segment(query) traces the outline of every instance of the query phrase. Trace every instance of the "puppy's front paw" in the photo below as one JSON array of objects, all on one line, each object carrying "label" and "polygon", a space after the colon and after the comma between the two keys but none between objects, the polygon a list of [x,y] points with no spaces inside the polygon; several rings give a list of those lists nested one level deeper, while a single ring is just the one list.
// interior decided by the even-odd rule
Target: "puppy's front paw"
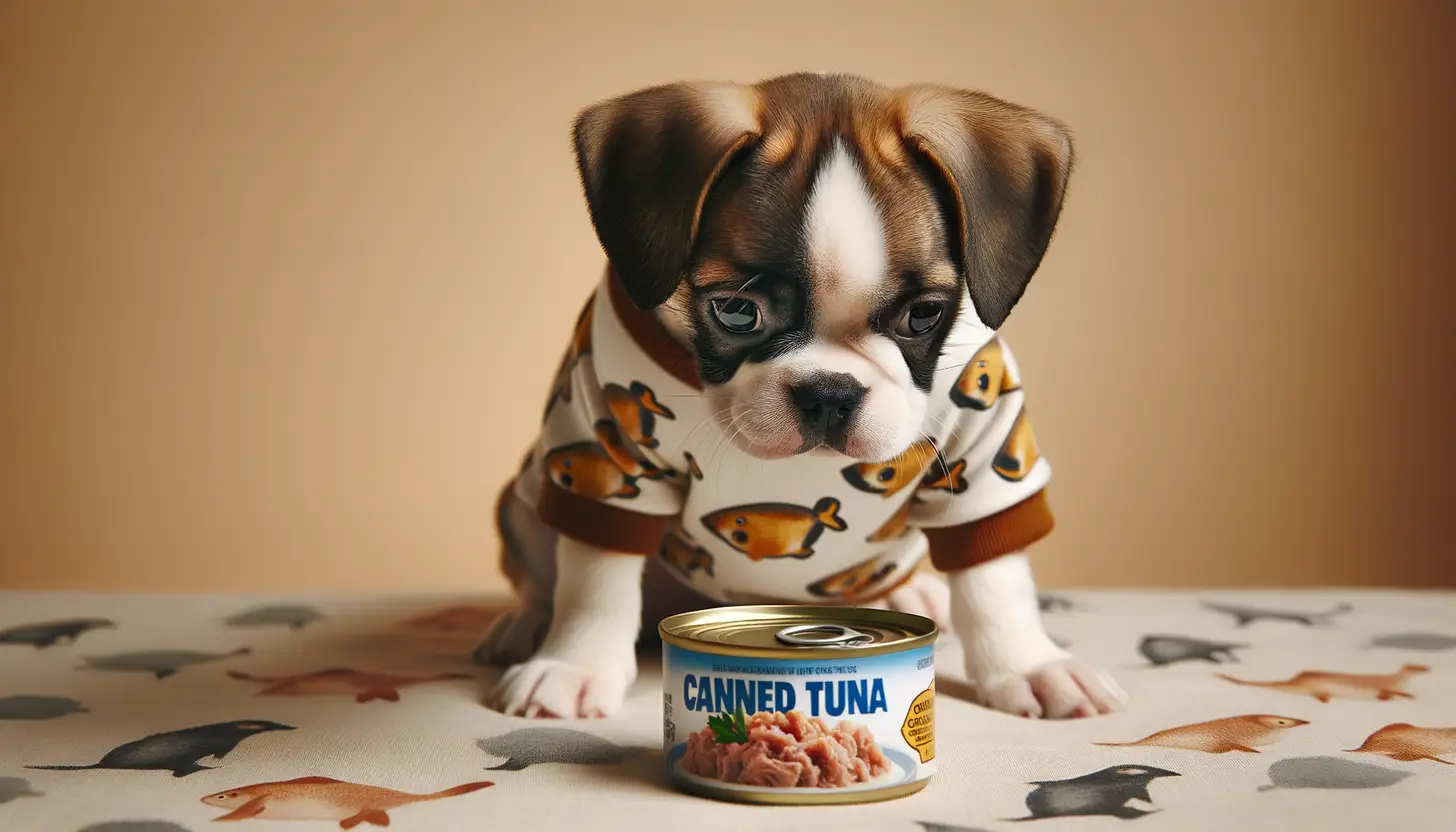
[{"label": "puppy's front paw", "polygon": [[487,701],[488,705],[508,715],[530,718],[602,718],[614,714],[623,703],[628,688],[635,677],[635,662],[631,663],[630,669],[593,669],[551,658],[538,658],[509,668]]},{"label": "puppy's front paw", "polygon": [[1069,658],[1042,665],[1024,675],[1014,674],[995,677],[978,682],[977,686],[982,704],[1003,712],[1033,718],[1067,719],[1093,716],[1121,710],[1128,700],[1127,695],[1105,671]]}]

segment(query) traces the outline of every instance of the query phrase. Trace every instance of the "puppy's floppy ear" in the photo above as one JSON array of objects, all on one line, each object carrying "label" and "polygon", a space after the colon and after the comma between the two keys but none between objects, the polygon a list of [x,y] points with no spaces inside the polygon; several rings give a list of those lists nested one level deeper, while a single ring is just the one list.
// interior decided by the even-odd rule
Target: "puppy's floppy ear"
[{"label": "puppy's floppy ear", "polygon": [[734,83],[683,82],[645,89],[589,106],[576,117],[573,133],[579,171],[595,231],[628,296],[640,309],[649,309],[667,301],[685,275],[698,234],[701,215],[708,192],[729,162],[761,134],[758,90]]},{"label": "puppy's floppy ear", "polygon": [[1055,119],[982,93],[933,85],[917,85],[901,89],[901,132],[907,142],[926,159],[948,196],[952,248],[964,273],[978,316],[989,328],[1000,328],[1019,299],[1040,264],[1058,220],[1073,161],[1072,143],[1067,129]]}]

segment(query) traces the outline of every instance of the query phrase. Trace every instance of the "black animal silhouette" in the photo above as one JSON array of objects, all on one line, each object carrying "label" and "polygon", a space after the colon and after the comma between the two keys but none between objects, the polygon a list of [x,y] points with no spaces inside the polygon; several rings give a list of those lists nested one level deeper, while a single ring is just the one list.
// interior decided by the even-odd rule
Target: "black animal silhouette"
[{"label": "black animal silhouette", "polygon": [[114,628],[116,623],[108,619],[94,618],[79,618],[23,625],[0,631],[0,644],[18,644],[31,645],[38,649],[50,647],[64,640],[73,644],[80,635],[94,629]]},{"label": "black animal silhouette", "polygon": [[1334,617],[1348,613],[1354,608],[1348,604],[1340,604],[1325,612],[1309,613],[1274,610],[1238,605],[1209,602],[1204,602],[1203,606],[1208,609],[1233,616],[1238,627],[1245,627],[1260,620],[1279,621],[1301,624],[1308,627],[1329,626]]},{"label": "black animal silhouette", "polygon": [[47,765],[25,766],[29,769],[68,771],[97,769],[170,771],[178,778],[215,767],[200,765],[200,760],[209,756],[220,760],[247,738],[264,732],[294,730],[293,726],[262,720],[239,720],[230,722],[212,724],[156,734],[116,747],[96,763],[88,765]]},{"label": "black animal silhouette", "polygon": [[1238,658],[1232,650],[1248,648],[1246,644],[1210,641],[1188,637],[1161,635],[1148,635],[1139,644],[1138,651],[1153,665],[1162,666],[1184,661],[1202,661],[1214,663],[1237,662]]},{"label": "black animal silhouette", "polygon": [[1148,788],[1152,780],[1164,777],[1178,777],[1179,773],[1143,765],[1121,765],[1067,780],[1032,782],[1036,788],[1026,797],[1026,804],[1031,813],[1029,817],[1012,820],[1024,821],[1073,816],[1110,816],[1130,820],[1158,811],[1141,809],[1126,804],[1135,799],[1152,804]]}]

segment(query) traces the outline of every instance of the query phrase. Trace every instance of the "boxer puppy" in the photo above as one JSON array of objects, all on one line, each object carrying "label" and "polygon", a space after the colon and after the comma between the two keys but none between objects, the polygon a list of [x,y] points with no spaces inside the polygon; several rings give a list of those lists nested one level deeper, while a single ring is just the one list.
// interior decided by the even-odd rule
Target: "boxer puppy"
[{"label": "boxer puppy", "polygon": [[[523,604],[496,622],[476,654],[480,661],[509,666],[488,703],[518,716],[590,717],[612,714],[635,677],[638,636],[652,636],[671,586],[687,608],[748,601],[876,605],[928,615],[957,635],[978,697],[989,707],[1030,717],[1082,717],[1118,709],[1126,698],[1106,674],[1073,660],[1044,631],[1026,550],[1054,526],[1045,491],[1051,469],[1035,442],[1016,359],[997,332],[1037,271],[1060,215],[1074,156],[1069,134],[1057,120],[982,93],[927,84],[891,88],[854,76],[795,74],[752,84],[683,82],[641,90],[585,108],[573,125],[577,161],[589,212],[609,267],[585,305],[551,391],[541,434],[497,506],[505,569]],[[918,569],[927,556],[945,579]]]}]

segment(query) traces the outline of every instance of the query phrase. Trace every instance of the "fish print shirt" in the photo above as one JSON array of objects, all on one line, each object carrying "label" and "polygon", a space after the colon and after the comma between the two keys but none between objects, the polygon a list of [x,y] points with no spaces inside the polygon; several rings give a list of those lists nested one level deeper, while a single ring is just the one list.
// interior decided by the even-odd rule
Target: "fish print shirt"
[{"label": "fish print shirt", "polygon": [[942,571],[963,569],[1025,547],[1049,533],[1054,522],[1043,492],[1051,473],[1034,440],[1015,361],[1000,337],[965,314],[951,333],[931,391],[923,438],[893,459],[857,463],[837,455],[803,455],[777,460],[758,459],[737,448],[714,415],[721,407],[702,388],[693,356],[666,332],[654,315],[635,309],[610,271],[583,310],[547,404],[541,433],[511,491],[557,533],[616,552],[660,557],[671,572],[699,593],[721,602],[856,603],[881,596],[908,578],[926,556]]}]

